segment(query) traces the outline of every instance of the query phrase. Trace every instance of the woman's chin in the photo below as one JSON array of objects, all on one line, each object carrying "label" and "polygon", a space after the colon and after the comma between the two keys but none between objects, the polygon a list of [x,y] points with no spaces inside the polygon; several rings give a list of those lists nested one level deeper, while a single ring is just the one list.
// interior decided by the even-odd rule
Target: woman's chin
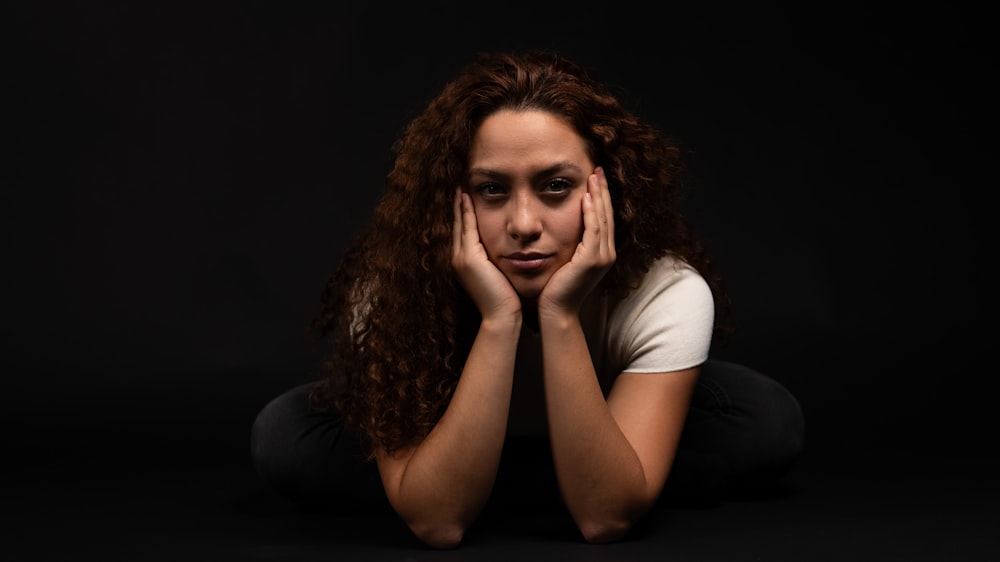
[{"label": "woman's chin", "polygon": [[513,284],[515,290],[522,299],[529,300],[537,299],[544,287],[544,283],[526,283],[522,282]]},{"label": "woman's chin", "polygon": [[532,291],[517,291],[520,298],[525,301],[536,301],[541,291],[539,290],[534,290]]}]

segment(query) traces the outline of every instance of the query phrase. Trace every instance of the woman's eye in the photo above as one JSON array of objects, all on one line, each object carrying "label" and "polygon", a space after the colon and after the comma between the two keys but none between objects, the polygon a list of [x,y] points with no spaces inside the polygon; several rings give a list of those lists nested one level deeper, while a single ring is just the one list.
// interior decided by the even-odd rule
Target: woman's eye
[{"label": "woman's eye", "polygon": [[499,196],[505,194],[505,190],[499,185],[495,184],[484,184],[479,186],[476,190],[478,193],[484,196],[491,197]]},{"label": "woman's eye", "polygon": [[558,193],[566,191],[572,188],[573,183],[565,179],[554,179],[545,184],[545,190],[550,192],[554,192]]}]

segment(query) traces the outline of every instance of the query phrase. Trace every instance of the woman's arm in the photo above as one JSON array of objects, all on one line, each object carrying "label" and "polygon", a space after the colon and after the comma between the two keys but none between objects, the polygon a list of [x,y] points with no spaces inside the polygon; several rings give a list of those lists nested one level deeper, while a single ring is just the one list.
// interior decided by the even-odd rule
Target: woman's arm
[{"label": "woman's arm", "polygon": [[377,461],[387,497],[399,515],[422,541],[437,548],[451,548],[459,545],[466,530],[486,504],[494,484],[507,426],[515,360],[522,319],[520,300],[507,279],[488,259],[480,241],[474,211],[468,196],[456,190],[454,213],[452,261],[460,281],[480,310],[482,321],[448,408],[432,431],[418,444],[393,454],[377,451]]},{"label": "woman's arm", "polygon": [[700,369],[695,368],[669,373],[648,374],[624,373],[618,376],[606,401],[602,394],[578,320],[570,318],[561,323],[551,319],[542,326],[545,389],[550,437],[557,477],[564,502],[586,540],[590,542],[608,542],[621,538],[656,501],[667,478]]},{"label": "woman's arm", "polygon": [[379,450],[377,460],[389,502],[418,538],[434,548],[452,548],[459,545],[465,532],[486,504],[494,484],[506,431],[520,318],[515,322],[484,322],[481,326],[448,408],[438,423],[422,442],[391,455]]}]

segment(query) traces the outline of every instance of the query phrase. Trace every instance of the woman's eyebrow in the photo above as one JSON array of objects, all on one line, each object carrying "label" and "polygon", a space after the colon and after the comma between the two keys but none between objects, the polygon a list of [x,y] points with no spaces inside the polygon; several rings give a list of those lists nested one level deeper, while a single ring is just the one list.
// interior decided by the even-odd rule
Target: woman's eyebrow
[{"label": "woman's eyebrow", "polygon": [[577,164],[571,161],[564,161],[555,164],[535,174],[534,178],[539,178],[565,172],[581,173],[584,171]]},{"label": "woman's eyebrow", "polygon": [[[563,172],[568,172],[583,173],[582,168],[574,162],[568,161],[561,161],[536,172],[531,176],[535,179],[537,179]],[[468,176],[479,175],[485,176],[491,179],[506,179],[510,175],[497,170],[481,167],[473,167],[468,170]]]}]

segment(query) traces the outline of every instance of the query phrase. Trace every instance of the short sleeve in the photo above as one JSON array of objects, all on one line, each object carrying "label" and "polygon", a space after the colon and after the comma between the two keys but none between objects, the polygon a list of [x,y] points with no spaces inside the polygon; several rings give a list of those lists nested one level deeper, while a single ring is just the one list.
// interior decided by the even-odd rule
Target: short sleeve
[{"label": "short sleeve", "polygon": [[705,279],[690,266],[668,256],[654,263],[639,286],[615,306],[608,319],[608,358],[616,372],[653,373],[674,371],[694,367],[707,360],[712,338],[715,311],[713,295]]}]

